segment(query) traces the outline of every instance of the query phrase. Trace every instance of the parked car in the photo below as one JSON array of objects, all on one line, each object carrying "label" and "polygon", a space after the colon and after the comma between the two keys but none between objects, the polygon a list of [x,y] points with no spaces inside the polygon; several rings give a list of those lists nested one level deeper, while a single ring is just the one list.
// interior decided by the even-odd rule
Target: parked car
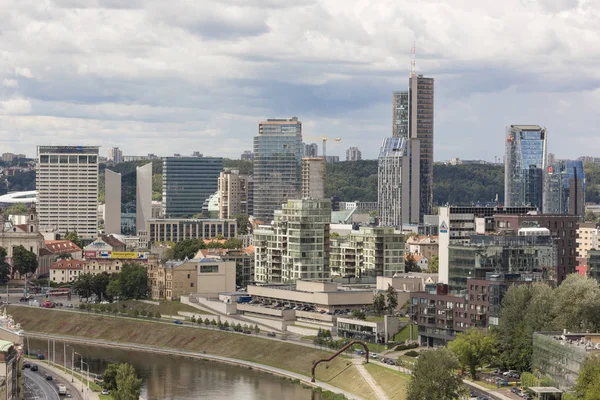
[{"label": "parked car", "polygon": [[174,323],[178,325],[183,325],[183,322],[179,320],[174,320]]},{"label": "parked car", "polygon": [[101,393],[103,395],[109,395],[110,393],[110,391],[106,389],[103,389]]},{"label": "parked car", "polygon": [[267,335],[270,337],[276,337],[276,333],[274,332],[269,332]]},{"label": "parked car", "polygon": [[40,353],[41,354],[37,354],[37,359],[40,360],[44,360],[44,355]]},{"label": "parked car", "polygon": [[249,330],[243,330],[243,333],[246,334],[250,334],[253,333]]}]

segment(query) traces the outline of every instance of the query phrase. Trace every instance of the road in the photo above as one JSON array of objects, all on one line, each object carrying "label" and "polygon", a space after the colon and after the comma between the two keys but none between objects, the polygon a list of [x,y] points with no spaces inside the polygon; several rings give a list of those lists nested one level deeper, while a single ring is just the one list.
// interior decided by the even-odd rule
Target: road
[{"label": "road", "polygon": [[[64,379],[51,372],[40,364],[34,364],[38,366],[38,372],[33,371],[29,368],[24,369],[25,385],[25,399],[53,400],[57,400],[60,398],[58,392],[58,384],[64,384],[67,388],[67,396],[64,397],[79,400],[83,400],[79,391],[71,384],[70,380]],[[54,379],[50,381],[46,380],[46,375],[51,375]]]}]

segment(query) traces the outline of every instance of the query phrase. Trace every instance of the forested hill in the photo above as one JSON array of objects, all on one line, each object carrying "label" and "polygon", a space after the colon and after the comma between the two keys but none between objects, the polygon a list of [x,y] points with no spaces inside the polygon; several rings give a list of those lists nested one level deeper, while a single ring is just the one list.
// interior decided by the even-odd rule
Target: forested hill
[{"label": "forested hill", "polygon": [[[504,190],[504,166],[492,165],[460,165],[456,166],[437,164],[434,167],[434,205],[450,204],[455,205],[466,205],[474,203],[482,203],[494,201],[496,196],[502,201]],[[377,201],[377,160],[363,160],[355,162],[343,162],[327,165],[327,175],[325,191],[327,198],[337,194],[343,201],[350,201],[354,200],[372,202]]]}]

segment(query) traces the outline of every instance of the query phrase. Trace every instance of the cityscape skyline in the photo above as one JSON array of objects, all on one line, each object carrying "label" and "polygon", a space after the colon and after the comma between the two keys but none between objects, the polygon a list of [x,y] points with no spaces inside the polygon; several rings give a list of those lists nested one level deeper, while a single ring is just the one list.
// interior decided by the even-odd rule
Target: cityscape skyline
[{"label": "cityscape skyline", "polygon": [[[308,0],[297,6],[280,3],[221,4],[212,8],[201,2],[169,5],[168,9],[158,2],[135,2],[127,8],[113,7],[109,1],[96,1],[93,7],[76,9],[63,2],[48,3],[39,10],[8,0],[3,8],[6,59],[1,74],[0,116],[4,136],[0,145],[5,151],[34,154],[35,144],[78,144],[136,149],[130,153],[148,154],[160,145],[166,154],[183,153],[187,148],[210,149],[216,138],[223,146],[212,155],[234,158],[250,148],[258,120],[296,115],[305,122],[305,135],[331,135],[343,138],[344,146],[332,145],[329,154],[342,156],[348,146],[360,147],[364,159],[376,159],[379,143],[389,135],[389,93],[406,89],[411,45],[416,42],[416,72],[436,78],[436,162],[453,158],[492,160],[500,155],[503,128],[511,124],[540,124],[556,134],[548,150],[562,149],[561,158],[575,158],[583,145],[592,156],[600,150],[594,110],[600,105],[597,73],[588,61],[598,50],[597,6],[586,2],[512,2],[503,7],[493,4],[468,5],[461,1],[449,4],[431,0],[422,4],[351,4],[336,2],[322,4]],[[531,39],[525,43],[512,27],[525,21]],[[97,29],[80,32],[70,18]],[[464,30],[453,29],[463,21],[469,21]],[[78,37],[78,45],[66,46],[72,37]],[[132,27],[139,34],[131,35],[125,26]],[[185,54],[203,54],[199,57],[181,57]],[[34,45],[43,39],[44,49]]]}]

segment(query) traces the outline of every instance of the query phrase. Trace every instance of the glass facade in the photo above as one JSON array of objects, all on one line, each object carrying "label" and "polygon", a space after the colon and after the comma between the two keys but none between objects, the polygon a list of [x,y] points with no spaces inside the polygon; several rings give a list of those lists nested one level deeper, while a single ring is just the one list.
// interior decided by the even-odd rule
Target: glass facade
[{"label": "glass facade", "polygon": [[392,96],[393,118],[393,127],[392,138],[408,138],[409,136],[408,128],[409,114],[409,95],[408,91],[403,91],[401,92],[393,92]]},{"label": "glass facade", "polygon": [[546,167],[546,130],[536,125],[511,125],[506,132],[505,159],[505,207],[533,206],[542,211],[543,185],[543,174]]},{"label": "glass facade", "polygon": [[543,209],[543,214],[566,214],[583,216],[585,211],[585,177],[582,161],[560,160],[548,166],[545,171]]},{"label": "glass facade", "polygon": [[287,200],[299,197],[301,186],[301,162],[304,149],[302,142],[301,129],[303,124],[295,117],[288,120],[268,120],[259,124],[259,135],[254,137],[254,188],[255,192],[254,205],[254,216],[261,220],[268,221],[272,220],[274,211],[280,208]]},{"label": "glass facade", "polygon": [[202,212],[204,201],[218,190],[218,179],[223,167],[223,158],[203,157],[164,157],[163,162],[163,198],[162,202],[163,214],[166,218],[181,217],[191,217]]}]

